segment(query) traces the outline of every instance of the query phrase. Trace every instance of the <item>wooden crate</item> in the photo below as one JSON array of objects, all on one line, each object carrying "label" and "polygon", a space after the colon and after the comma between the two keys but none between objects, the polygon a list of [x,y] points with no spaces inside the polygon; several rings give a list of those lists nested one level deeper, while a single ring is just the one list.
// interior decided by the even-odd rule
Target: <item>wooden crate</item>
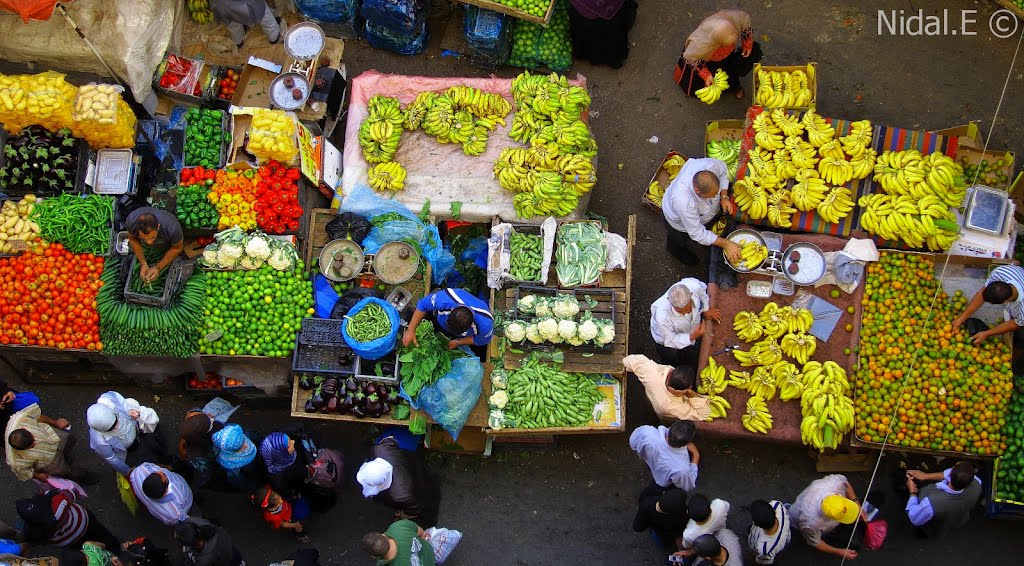
[{"label": "wooden crate", "polygon": [[[570,427],[548,427],[524,429],[511,428],[493,429],[488,428],[486,432],[489,435],[506,437],[511,436],[563,435],[572,435],[621,432],[625,430],[626,393],[627,387],[627,379],[625,371],[621,369],[613,374],[604,374],[615,379],[619,386],[619,394],[617,398],[617,413],[616,418],[617,426],[592,426]],[[561,369],[566,369],[564,364]]]},{"label": "wooden crate", "polygon": [[456,0],[462,3],[474,5],[489,10],[501,13],[536,24],[547,26],[550,21],[555,5],[556,0],[551,0],[544,17],[540,17],[526,13],[515,8],[489,0]]},{"label": "wooden crate", "polygon": [[671,158],[678,155],[684,158],[684,160],[689,159],[684,155],[680,154],[674,150],[670,150],[659,165],[645,189],[642,199],[642,203],[660,212],[663,208],[650,197],[650,185],[658,181],[664,191],[667,189],[672,180],[669,175],[665,167],[666,162]]},{"label": "wooden crate", "polygon": [[[808,76],[808,86],[811,91],[812,95],[811,101],[808,106],[794,107],[787,109],[801,110],[805,110],[816,107],[817,97],[817,75],[818,67],[816,62],[811,62],[805,65],[776,66],[755,64],[753,72],[753,90],[752,94],[755,100],[759,85],[758,71],[765,71],[787,72],[791,73],[798,70],[805,72]],[[807,73],[808,66],[813,67],[813,73]]]},{"label": "wooden crate", "polygon": [[1018,6],[1011,0],[996,0],[998,3],[1015,14],[1019,20],[1024,21],[1024,9]]},{"label": "wooden crate", "polygon": [[310,266],[313,259],[318,257],[322,249],[330,240],[325,230],[326,225],[338,215],[338,209],[315,208],[310,211],[308,230],[304,239],[303,260],[307,266]]}]

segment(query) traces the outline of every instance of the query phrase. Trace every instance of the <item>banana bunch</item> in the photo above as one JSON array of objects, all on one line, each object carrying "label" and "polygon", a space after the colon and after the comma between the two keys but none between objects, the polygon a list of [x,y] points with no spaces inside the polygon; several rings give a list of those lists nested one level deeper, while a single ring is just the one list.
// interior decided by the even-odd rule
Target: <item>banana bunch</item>
[{"label": "banana bunch", "polygon": [[966,195],[966,184],[963,178],[963,167],[941,152],[937,152],[924,156],[916,150],[905,150],[900,152],[884,151],[875,161],[873,179],[878,182],[886,193],[893,195],[909,195],[916,198],[932,195],[938,196],[950,207],[961,207]]},{"label": "banana bunch", "polygon": [[748,161],[748,173],[747,177],[755,179],[759,184],[767,189],[773,189],[782,186],[782,180],[778,171],[773,152],[760,147],[755,147],[747,151]]},{"label": "banana bunch", "polygon": [[750,386],[752,376],[749,372],[741,371],[731,370],[727,382],[728,385],[744,390],[748,390]]},{"label": "banana bunch", "polygon": [[200,24],[210,23],[214,21],[214,15],[210,8],[209,0],[188,0],[186,4],[189,15],[194,21]]},{"label": "banana bunch", "polygon": [[735,181],[733,187],[733,191],[734,199],[739,209],[755,220],[759,220],[763,218],[767,215],[768,202],[768,193],[758,184],[748,178]]},{"label": "banana bunch", "polygon": [[820,450],[837,447],[842,437],[854,427],[853,401],[849,396],[850,386],[845,370],[834,362],[828,361],[823,364],[816,362],[810,362],[803,367],[804,388],[801,399],[801,409],[803,417],[800,428],[803,442]]},{"label": "banana bunch", "polygon": [[794,359],[802,365],[807,363],[816,350],[816,338],[812,335],[804,333],[789,333],[782,338],[781,347],[784,353]]},{"label": "banana bunch", "polygon": [[675,154],[668,158],[663,162],[662,166],[667,173],[670,181],[674,180],[687,160],[679,154]]},{"label": "banana bunch", "polygon": [[785,312],[783,316],[787,329],[788,333],[794,334],[805,333],[809,331],[814,321],[813,313],[809,309],[801,308],[794,308],[790,307],[789,311]]},{"label": "banana bunch", "polygon": [[789,332],[789,328],[787,320],[792,309],[788,306],[780,308],[775,302],[768,302],[763,308],[759,316],[764,336],[769,336],[778,339]]},{"label": "banana bunch", "polygon": [[748,400],[746,406],[746,412],[742,415],[741,420],[744,427],[753,432],[767,434],[773,425],[772,418],[767,406],[766,400],[756,395],[752,395]]},{"label": "banana bunch", "polygon": [[877,156],[877,152],[871,148],[866,148],[864,152],[850,159],[850,164],[853,169],[852,179],[856,180],[862,180],[872,175],[874,171]]},{"label": "banana bunch", "polygon": [[818,177],[816,170],[805,170],[800,171],[796,178],[797,182],[791,187],[791,199],[795,208],[805,212],[815,210],[824,199],[829,194],[830,190],[823,180]]},{"label": "banana bunch", "polygon": [[718,140],[709,142],[706,149],[707,157],[721,160],[726,164],[730,181],[734,181],[735,179],[738,166],[741,144],[740,140]]},{"label": "banana bunch", "polygon": [[784,148],[788,151],[790,159],[795,167],[801,170],[814,170],[818,161],[816,148],[808,142],[804,140],[799,136],[787,136],[784,141]]},{"label": "banana bunch", "polygon": [[526,106],[531,103],[533,99],[541,88],[545,88],[550,82],[568,88],[569,84],[567,78],[556,73],[549,75],[534,75],[526,71],[512,79],[510,91],[516,104],[517,109],[522,109]]},{"label": "banana bunch", "polygon": [[803,134],[805,127],[801,121],[799,114],[791,114],[780,108],[771,111],[770,115],[775,125],[779,127],[784,136],[789,137],[799,137]]},{"label": "banana bunch", "polygon": [[750,351],[744,351],[736,349],[732,351],[734,358],[741,363],[742,367],[764,366],[774,364],[782,359],[782,350],[780,346],[774,338],[769,337],[751,346]]},{"label": "banana bunch", "polygon": [[718,365],[712,357],[708,357],[708,364],[699,374],[698,393],[705,395],[718,395],[724,391],[727,385],[726,380],[726,371],[724,366]]},{"label": "banana bunch", "polygon": [[800,170],[793,161],[791,151],[784,147],[775,151],[772,157],[775,168],[775,174],[782,180],[794,179]]},{"label": "banana bunch", "polygon": [[516,113],[513,119],[509,134],[512,139],[522,143],[529,143],[531,139],[545,127],[554,123],[549,117],[536,113],[532,109],[527,107],[520,110]]},{"label": "banana bunch", "polygon": [[367,102],[368,116],[360,125],[358,133],[358,139],[365,158],[370,164],[379,164],[392,161],[394,156],[397,151],[402,134],[405,117],[397,98],[374,96]]},{"label": "banana bunch", "polygon": [[836,132],[835,128],[813,110],[809,109],[804,114],[801,120],[805,128],[805,132],[810,143],[814,147],[819,148],[828,142],[834,139]]},{"label": "banana bunch", "polygon": [[474,116],[480,118],[503,118],[511,112],[513,106],[503,97],[495,93],[485,92],[473,87],[462,85],[458,85],[448,88],[443,94],[450,99],[457,108],[468,110]]},{"label": "banana bunch", "polygon": [[768,203],[767,218],[770,224],[777,227],[788,228],[792,227],[792,215],[797,212],[797,209],[793,208],[789,191],[778,191],[768,196]]},{"label": "banana bunch", "polygon": [[866,152],[870,147],[873,141],[873,127],[870,120],[862,120],[850,123],[850,131],[846,136],[842,136],[839,140],[843,151],[852,158],[856,158]]},{"label": "banana bunch", "polygon": [[[568,154],[557,158],[553,166],[563,177],[563,187],[579,196],[581,196],[591,190],[596,183],[596,174],[592,160],[582,155],[576,154]],[[660,206],[661,197],[659,197],[658,202]]]},{"label": "banana bunch", "polygon": [[754,240],[748,240],[742,244],[740,253],[741,263],[735,267],[740,267],[748,271],[751,271],[758,268],[768,256],[768,251],[767,247]]},{"label": "banana bunch", "polygon": [[560,154],[579,154],[589,158],[596,155],[596,144],[587,125],[579,119],[571,122],[555,122],[542,128],[531,140],[531,144],[542,142],[549,145],[554,145]]},{"label": "banana bunch", "polygon": [[872,194],[861,197],[858,202],[862,208],[861,226],[865,231],[891,241],[901,240],[914,248],[927,248],[933,251],[947,251],[959,236],[959,227],[954,213],[940,197],[935,195],[927,195],[919,199],[906,195],[895,196],[884,194]]},{"label": "banana bunch", "polygon": [[402,126],[405,130],[412,131],[419,129],[427,113],[433,105],[438,96],[435,92],[420,92],[414,100],[403,110],[404,116]]},{"label": "banana bunch", "polygon": [[404,183],[407,173],[405,168],[399,163],[392,161],[377,164],[370,168],[368,173],[369,183],[373,189],[380,192],[387,191],[395,192],[404,188]]},{"label": "banana bunch", "polygon": [[662,203],[665,192],[665,190],[656,179],[649,184],[647,191],[647,197],[653,202],[660,207]]},{"label": "banana bunch", "polygon": [[[817,168],[822,179],[828,184],[838,186],[842,186],[849,182],[853,177],[853,165],[843,157],[838,157],[830,155],[819,160]],[[834,141],[828,142],[828,144],[835,143]]]},{"label": "banana bunch", "polygon": [[813,93],[811,89],[814,77],[813,66],[807,65],[807,71],[797,70],[791,72],[777,71],[766,71],[758,69],[757,73],[758,85],[754,100],[756,104],[769,108],[789,108],[808,107],[813,101]]},{"label": "banana bunch", "polygon": [[735,315],[734,320],[733,327],[736,332],[738,337],[748,343],[756,341],[762,337],[763,331],[758,313],[748,311],[740,311]]},{"label": "banana bunch", "polygon": [[855,206],[855,202],[853,198],[853,193],[848,189],[844,187],[835,187],[829,192],[817,207],[817,211],[820,217],[827,222],[835,224],[838,223],[848,216]]},{"label": "banana bunch", "polygon": [[776,387],[779,392],[779,396],[782,401],[787,401],[801,397],[804,387],[801,370],[791,363],[787,361],[780,361],[771,367],[771,375],[776,381]]},{"label": "banana bunch", "polygon": [[762,112],[757,115],[753,121],[752,126],[755,133],[754,141],[760,147],[770,151],[775,151],[784,147],[784,138],[782,129],[775,124],[768,112]]},{"label": "banana bunch", "polygon": [[465,155],[470,156],[478,156],[486,151],[488,138],[489,137],[487,128],[481,125],[476,125],[472,128],[472,132],[466,140],[461,144]]},{"label": "banana bunch", "polygon": [[728,75],[722,69],[718,69],[715,73],[712,85],[704,87],[695,91],[695,95],[703,102],[710,105],[716,102],[720,99],[723,92],[729,88]]},{"label": "banana bunch", "polygon": [[755,368],[751,376],[747,389],[753,396],[760,397],[766,400],[771,400],[775,395],[777,390],[776,381],[772,374],[772,368],[782,360]]},{"label": "banana bunch", "polygon": [[718,418],[726,418],[728,409],[732,407],[725,398],[719,395],[708,395],[707,398],[708,404],[710,408],[710,414],[709,421]]}]

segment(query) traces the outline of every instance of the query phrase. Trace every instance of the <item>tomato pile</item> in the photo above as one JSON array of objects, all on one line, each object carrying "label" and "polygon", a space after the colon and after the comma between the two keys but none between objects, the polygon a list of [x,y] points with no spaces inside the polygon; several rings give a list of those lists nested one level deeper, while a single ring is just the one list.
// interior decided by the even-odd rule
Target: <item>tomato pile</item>
[{"label": "tomato pile", "polygon": [[256,197],[256,187],[260,179],[255,169],[248,169],[241,171],[230,169],[222,169],[215,172],[215,181],[208,196],[209,201],[214,204],[220,217],[218,223],[218,229],[226,229],[236,225],[245,231],[254,230],[257,226],[256,213],[253,203]]},{"label": "tomato pile", "polygon": [[1006,409],[1013,388],[1010,347],[998,336],[989,338],[975,347],[964,327],[953,329],[952,323],[966,306],[967,300],[959,290],[951,297],[940,291],[931,318],[927,320],[933,296],[939,287],[931,257],[882,251],[879,262],[869,264],[863,300],[863,325],[859,347],[859,363],[856,374],[856,436],[864,441],[881,443],[891,426],[889,442],[895,445],[923,449],[965,452],[989,455],[1002,453],[1007,446],[1002,435]]},{"label": "tomato pile", "polygon": [[279,162],[272,160],[258,169],[259,180],[256,185],[256,200],[255,207],[257,223],[262,230],[271,234],[279,234],[297,231],[302,211],[298,198],[298,186],[300,175],[299,168],[281,166]]},{"label": "tomato pile", "polygon": [[266,265],[256,270],[215,271],[208,273],[205,324],[200,341],[200,353],[227,355],[251,355],[277,357],[290,356],[303,317],[313,315],[312,283],[302,274],[302,263],[295,272],[278,271]]},{"label": "tomato pile", "polygon": [[61,349],[72,348],[102,351],[103,345],[99,338],[99,316],[96,310],[96,295],[102,284],[100,280],[104,259],[91,254],[73,254],[59,244],[47,244],[16,257],[0,259],[0,313],[2,320],[0,327],[0,343],[5,344],[42,346]]},{"label": "tomato pile", "polygon": [[187,384],[188,388],[193,389],[222,389],[222,379],[220,375],[214,372],[206,372],[204,377],[200,377],[196,374],[191,374],[188,379]]},{"label": "tomato pile", "polygon": [[237,88],[238,81],[240,77],[240,73],[230,68],[225,71],[225,76],[220,80],[218,88],[218,98],[226,100],[230,100],[233,96]]}]

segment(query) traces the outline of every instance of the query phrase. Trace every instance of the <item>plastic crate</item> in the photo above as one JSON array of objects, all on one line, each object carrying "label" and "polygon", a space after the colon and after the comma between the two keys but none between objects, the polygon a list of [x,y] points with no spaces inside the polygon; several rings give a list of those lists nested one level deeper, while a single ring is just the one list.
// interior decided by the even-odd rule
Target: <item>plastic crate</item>
[{"label": "plastic crate", "polygon": [[[400,363],[396,352],[392,352],[379,360],[366,360],[358,356],[356,358],[356,365],[355,376],[356,380],[381,382],[389,385],[398,383],[400,379]],[[393,373],[383,376],[378,376],[376,372],[377,364],[393,363],[394,367]]]},{"label": "plastic crate", "polygon": [[339,339],[338,343],[301,343],[299,337],[296,338],[296,346],[293,352],[292,371],[300,373],[308,373],[354,375],[356,367],[356,356],[352,350]]},{"label": "plastic crate", "polygon": [[[544,287],[528,285],[520,285],[516,287],[515,300],[515,306],[513,310],[513,318],[519,320],[530,319],[534,318],[534,314],[521,314],[518,309],[520,298],[531,294],[540,296],[553,298],[559,294],[559,290],[551,287]],[[573,294],[569,291],[564,294]]]},{"label": "plastic crate", "polygon": [[[73,188],[66,193],[81,194],[85,193],[86,180],[90,158],[90,149],[86,141],[75,137],[77,146],[76,150],[78,154],[74,175],[75,174]],[[5,166],[4,148],[10,136],[11,135],[0,127],[0,170]],[[19,192],[12,195],[0,190],[1,193],[13,198],[19,199],[27,193],[23,192]]]},{"label": "plastic crate", "polygon": [[[220,154],[218,166],[215,168],[221,168],[226,167],[228,155],[228,147],[233,139],[230,128],[231,125],[229,121],[227,110],[219,110],[222,114],[222,121],[221,125],[222,131],[222,139],[220,143]],[[187,118],[183,118],[183,123],[182,132],[187,131],[188,126],[188,122]],[[190,165],[186,164],[184,168],[193,168],[199,166],[195,164]],[[186,134],[184,142],[186,145],[189,141]],[[223,134],[228,134],[225,141]]]},{"label": "plastic crate", "polygon": [[301,324],[301,328],[298,337],[298,343],[302,345],[314,345],[329,346],[345,344],[341,334],[342,319],[335,319],[304,318]]},{"label": "plastic crate", "polygon": [[[531,294],[549,297],[554,297],[560,294],[574,296],[580,304],[580,312],[573,318],[578,323],[588,309],[594,319],[610,320],[614,325],[616,312],[615,305],[615,295],[616,291],[609,289],[589,288],[585,289],[561,290],[553,288],[522,285],[517,287],[515,298],[516,302],[512,317],[517,320],[532,320],[536,316],[518,313],[519,298]],[[528,349],[537,350],[549,350],[555,346],[562,346],[585,352],[604,352],[611,351],[614,347],[614,342],[600,346],[590,343],[579,346],[574,346],[564,343],[555,345],[550,343],[534,344],[528,341],[524,341],[520,345]],[[585,299],[588,295],[599,304],[591,308]]]},{"label": "plastic crate", "polygon": [[130,149],[101,149],[96,153],[95,166],[95,174],[91,191],[96,194],[109,195],[135,194],[137,187],[137,178],[138,168],[133,159],[135,153]]},{"label": "plastic crate", "polygon": [[191,263],[189,263],[188,274],[182,275],[186,268],[183,261],[178,260],[173,262],[167,268],[162,295],[158,297],[131,291],[132,278],[135,270],[135,266],[138,262],[137,258],[132,254],[128,272],[125,278],[124,296],[125,302],[154,307],[164,308],[169,304],[171,299],[180,288],[182,280],[191,275]]}]

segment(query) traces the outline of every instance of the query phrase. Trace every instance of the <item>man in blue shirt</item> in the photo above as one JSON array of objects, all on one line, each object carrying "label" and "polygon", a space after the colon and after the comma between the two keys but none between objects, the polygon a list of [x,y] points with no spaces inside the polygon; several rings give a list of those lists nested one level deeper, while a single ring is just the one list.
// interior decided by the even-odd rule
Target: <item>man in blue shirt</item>
[{"label": "man in blue shirt", "polygon": [[5,426],[9,418],[15,413],[33,404],[37,404],[40,402],[38,396],[31,392],[19,392],[12,389],[2,380],[0,380],[0,426]]},{"label": "man in blue shirt", "polygon": [[417,326],[428,314],[432,315],[440,328],[453,339],[449,341],[449,350],[462,345],[487,346],[492,338],[493,318],[486,303],[464,290],[447,287],[421,299],[418,303],[409,325],[401,340],[406,347],[410,342],[418,345],[415,336]]}]

